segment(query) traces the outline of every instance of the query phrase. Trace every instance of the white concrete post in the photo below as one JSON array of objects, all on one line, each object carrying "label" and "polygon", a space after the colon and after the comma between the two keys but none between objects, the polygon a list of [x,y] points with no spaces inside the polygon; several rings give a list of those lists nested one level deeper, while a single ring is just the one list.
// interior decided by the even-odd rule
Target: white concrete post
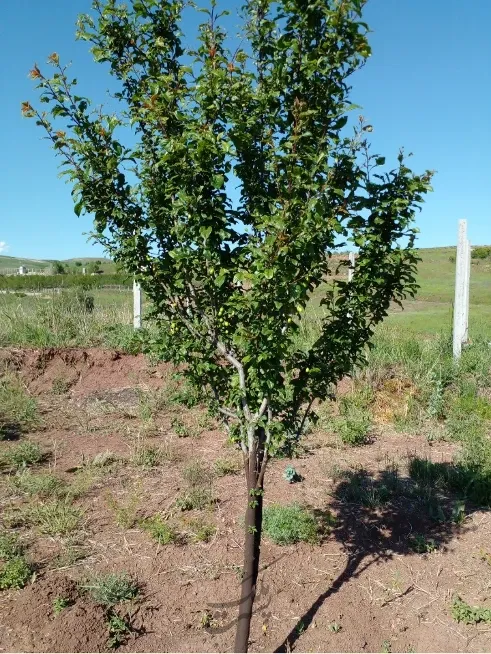
[{"label": "white concrete post", "polygon": [[142,314],[142,295],[141,286],[134,279],[133,284],[133,302],[134,324],[134,328],[137,329],[141,328],[142,324],[141,316]]},{"label": "white concrete post", "polygon": [[355,253],[350,251],[349,256],[348,279],[348,282],[352,282],[351,281],[353,277],[355,266]]},{"label": "white concrete post", "polygon": [[454,304],[453,327],[453,352],[454,358],[459,358],[461,354],[462,344],[467,340],[468,330],[469,294],[470,270],[470,245],[467,239],[467,220],[460,220],[459,222],[456,264],[455,295]]},{"label": "white concrete post", "polygon": [[463,341],[464,343],[468,342],[469,338],[468,329],[469,331],[469,316],[470,294],[470,284],[471,262],[471,247],[470,242],[468,239],[466,242],[466,277],[465,286],[464,309],[464,330]]}]

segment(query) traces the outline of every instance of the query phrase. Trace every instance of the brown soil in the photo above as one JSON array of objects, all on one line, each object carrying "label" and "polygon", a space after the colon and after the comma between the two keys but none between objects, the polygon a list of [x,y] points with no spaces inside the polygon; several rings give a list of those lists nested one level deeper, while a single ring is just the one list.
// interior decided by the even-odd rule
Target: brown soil
[{"label": "brown soil", "polygon": [[[181,472],[196,458],[211,469],[217,458],[239,460],[239,455],[226,441],[226,437],[200,408],[187,409],[169,400],[156,406],[151,417],[141,412],[142,392],[150,398],[170,384],[172,371],[167,365],[152,366],[143,358],[95,350],[0,350],[0,366],[16,370],[38,400],[44,423],[39,430],[23,436],[41,444],[49,456],[36,471],[49,470],[71,483],[87,482],[74,503],[84,510],[83,528],[69,538],[54,538],[24,527],[18,529],[27,546],[27,555],[37,570],[33,580],[25,589],[0,592],[0,652],[97,652],[108,650],[108,608],[97,605],[78,583],[98,573],[127,571],[142,587],[138,600],[114,608],[131,626],[131,632],[118,650],[132,652],[232,651],[242,555],[242,519],[246,497],[242,474],[214,478],[212,490],[217,502],[202,511],[179,511],[174,504],[187,485]],[[405,491],[389,502],[360,504],[351,495],[340,470],[366,471],[367,488],[375,495],[385,492],[387,468],[399,466],[402,487],[409,488],[407,461],[414,454],[438,461],[450,461],[455,450],[447,442],[429,444],[424,436],[396,433],[386,422],[388,413],[400,408],[399,398],[411,394],[411,387],[384,385],[378,406],[386,406],[371,445],[352,449],[340,447],[333,434],[318,431],[305,439],[305,450],[297,460],[274,460],[267,473],[265,504],[302,502],[332,524],[320,544],[279,546],[265,539],[262,550],[262,571],[251,636],[251,651],[370,652],[483,652],[491,650],[491,625],[459,625],[451,616],[452,597],[459,595],[470,604],[489,605],[491,591],[490,514],[468,507],[464,523],[431,521],[414,494]],[[141,518],[164,512],[187,541],[160,546],[139,526]],[[3,517],[14,507],[38,501],[13,492],[5,474],[0,478],[0,505]],[[153,468],[136,465],[134,456],[143,446],[162,448],[164,460]],[[217,530],[210,542],[194,542],[197,519],[213,525]],[[415,533],[434,540],[435,550],[422,555],[409,546]],[[123,460],[103,467],[85,466],[98,454],[109,452]],[[289,485],[281,476],[289,463],[305,478],[301,483]],[[61,596],[71,603],[55,616],[52,602]],[[53,393],[60,383],[63,379],[66,393]],[[2,441],[0,448],[16,447],[16,442]]]}]

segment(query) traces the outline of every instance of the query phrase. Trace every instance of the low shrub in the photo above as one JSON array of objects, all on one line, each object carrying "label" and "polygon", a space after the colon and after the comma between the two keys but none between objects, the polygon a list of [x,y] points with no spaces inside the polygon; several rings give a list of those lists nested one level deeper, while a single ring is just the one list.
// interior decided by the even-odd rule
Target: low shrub
[{"label": "low shrub", "polygon": [[319,542],[319,526],[311,512],[296,504],[286,505],[275,504],[265,508],[263,512],[263,530],[265,535],[276,544],[283,545],[293,544],[299,542],[306,542],[314,544]]}]

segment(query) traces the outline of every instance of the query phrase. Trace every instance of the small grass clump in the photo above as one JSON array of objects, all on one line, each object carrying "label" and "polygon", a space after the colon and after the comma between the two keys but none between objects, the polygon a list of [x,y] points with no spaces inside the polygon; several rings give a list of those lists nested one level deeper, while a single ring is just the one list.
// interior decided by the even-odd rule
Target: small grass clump
[{"label": "small grass clump", "polygon": [[188,531],[191,541],[195,543],[206,543],[210,542],[217,532],[216,526],[212,524],[200,519],[190,521],[188,525]]},{"label": "small grass clump", "polygon": [[434,539],[428,538],[421,534],[414,534],[410,540],[410,546],[413,551],[420,554],[426,554],[434,552],[438,549],[437,545]]},{"label": "small grass clump", "polygon": [[390,465],[381,471],[377,478],[372,478],[368,472],[362,468],[355,470],[346,470],[339,473],[336,495],[346,502],[361,505],[373,509],[377,508],[386,504],[393,500],[403,490],[397,466]]},{"label": "small grass clump", "polygon": [[346,445],[354,447],[368,443],[371,426],[371,419],[369,414],[366,409],[360,408],[356,406],[352,406],[339,418],[337,426],[341,441]]},{"label": "small grass clump", "polygon": [[161,545],[166,545],[178,541],[179,536],[176,530],[161,515],[157,514],[143,520],[141,523],[142,528],[154,539]]},{"label": "small grass clump", "polygon": [[54,501],[43,504],[39,504],[28,509],[26,513],[26,520],[30,523],[38,528],[41,533],[47,535],[64,537],[69,535],[76,531],[80,526],[83,514],[81,509],[73,506],[67,502],[63,501]]},{"label": "small grass clump", "polygon": [[197,487],[209,484],[210,480],[210,471],[206,465],[200,460],[195,460],[183,469],[182,474],[183,478],[189,487]]},{"label": "small grass clump", "polygon": [[472,606],[463,601],[458,595],[453,600],[451,610],[451,612],[453,619],[460,623],[461,622],[465,624],[472,624],[474,625],[482,622],[491,623],[491,608]]},{"label": "small grass clump", "polygon": [[303,508],[299,504],[283,505],[276,504],[265,508],[263,514],[263,530],[266,536],[271,539],[274,543],[281,545],[287,545],[299,542],[306,542],[314,544],[319,543],[319,527],[314,517],[311,512]]},{"label": "small grass clump", "polygon": [[139,492],[132,492],[124,501],[120,502],[117,501],[112,494],[107,494],[107,504],[114,514],[115,520],[118,526],[125,529],[130,529],[137,523],[137,515],[141,498]]},{"label": "small grass clump", "polygon": [[176,435],[180,438],[187,438],[193,436],[192,430],[178,417],[173,417],[171,424],[172,428]]},{"label": "small grass clump", "polygon": [[32,568],[23,555],[23,548],[17,535],[4,532],[0,533],[0,590],[15,589],[23,588],[32,576],[33,572]]},{"label": "small grass clump", "polygon": [[71,384],[68,380],[58,377],[53,380],[52,386],[52,390],[53,394],[58,395],[65,395],[71,389]]},{"label": "small grass clump", "polygon": [[162,454],[159,447],[151,446],[141,446],[136,449],[133,459],[133,461],[135,464],[144,468],[150,468],[157,467],[162,461]]},{"label": "small grass clump", "polygon": [[214,497],[211,488],[201,487],[194,487],[180,494],[176,500],[176,507],[183,511],[201,510],[210,506],[214,501]]},{"label": "small grass clump", "polygon": [[221,477],[238,474],[242,469],[243,466],[241,462],[238,458],[224,457],[225,458],[220,458],[215,461],[213,468],[214,473],[217,477]]},{"label": "small grass clump", "polygon": [[59,615],[63,610],[67,608],[72,604],[71,600],[68,599],[63,597],[56,597],[53,601],[53,612],[55,616]]},{"label": "small grass clump", "polygon": [[27,469],[17,473],[9,480],[11,487],[17,491],[30,496],[36,496],[44,498],[61,495],[66,491],[66,485],[63,480],[49,473],[42,473],[36,474]]},{"label": "small grass clump", "polygon": [[2,565],[0,565],[0,590],[13,589],[19,589],[23,588],[32,576],[34,571],[23,556],[18,556],[12,558]]},{"label": "small grass clump", "polygon": [[136,599],[141,591],[138,584],[128,573],[122,573],[113,573],[96,575],[86,582],[81,584],[81,589],[87,592],[96,603],[101,605],[110,607],[120,603],[127,602]]},{"label": "small grass clump", "polygon": [[125,643],[128,637],[133,631],[133,630],[129,621],[118,614],[119,613],[111,612],[108,616],[107,623],[109,631],[109,638],[107,642],[107,647],[110,649],[116,649]]},{"label": "small grass clump", "polygon": [[23,431],[36,428],[40,424],[40,420],[36,400],[30,396],[25,387],[18,378],[10,375],[5,375],[0,381],[0,441],[7,437],[15,431]]},{"label": "small grass clump", "polygon": [[197,388],[181,375],[175,374],[168,390],[168,400],[170,403],[180,405],[190,409],[198,405],[201,399],[200,394]]},{"label": "small grass clump", "polygon": [[37,443],[30,441],[26,441],[8,449],[0,455],[0,468],[15,469],[19,469],[34,465],[41,462],[45,456],[41,448]]},{"label": "small grass clump", "polygon": [[195,460],[183,469],[182,475],[187,487],[178,497],[176,501],[176,507],[184,511],[195,510],[199,510],[209,507],[214,501],[214,497],[212,489],[212,477],[211,472],[207,466],[200,460]]},{"label": "small grass clump", "polygon": [[0,559],[9,560],[15,557],[22,555],[23,551],[23,548],[18,536],[14,533],[10,533],[3,531],[0,534]]}]

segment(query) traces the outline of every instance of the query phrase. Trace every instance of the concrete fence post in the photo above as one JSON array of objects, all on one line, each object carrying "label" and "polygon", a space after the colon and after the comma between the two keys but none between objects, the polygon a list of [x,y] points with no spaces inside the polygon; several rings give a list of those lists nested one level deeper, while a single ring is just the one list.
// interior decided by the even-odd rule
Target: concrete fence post
[{"label": "concrete fence post", "polygon": [[134,329],[140,329],[142,325],[142,293],[140,284],[133,280],[133,312],[134,318],[133,322],[134,326]]},{"label": "concrete fence post", "polygon": [[355,266],[355,261],[356,261],[354,252],[350,252],[349,255],[348,279],[348,282],[351,282],[353,277]]},{"label": "concrete fence post", "polygon": [[454,358],[460,358],[463,343],[468,340],[469,291],[470,279],[470,244],[467,238],[467,220],[460,220],[458,230],[458,239],[456,261],[455,294],[453,317],[453,352]]}]

